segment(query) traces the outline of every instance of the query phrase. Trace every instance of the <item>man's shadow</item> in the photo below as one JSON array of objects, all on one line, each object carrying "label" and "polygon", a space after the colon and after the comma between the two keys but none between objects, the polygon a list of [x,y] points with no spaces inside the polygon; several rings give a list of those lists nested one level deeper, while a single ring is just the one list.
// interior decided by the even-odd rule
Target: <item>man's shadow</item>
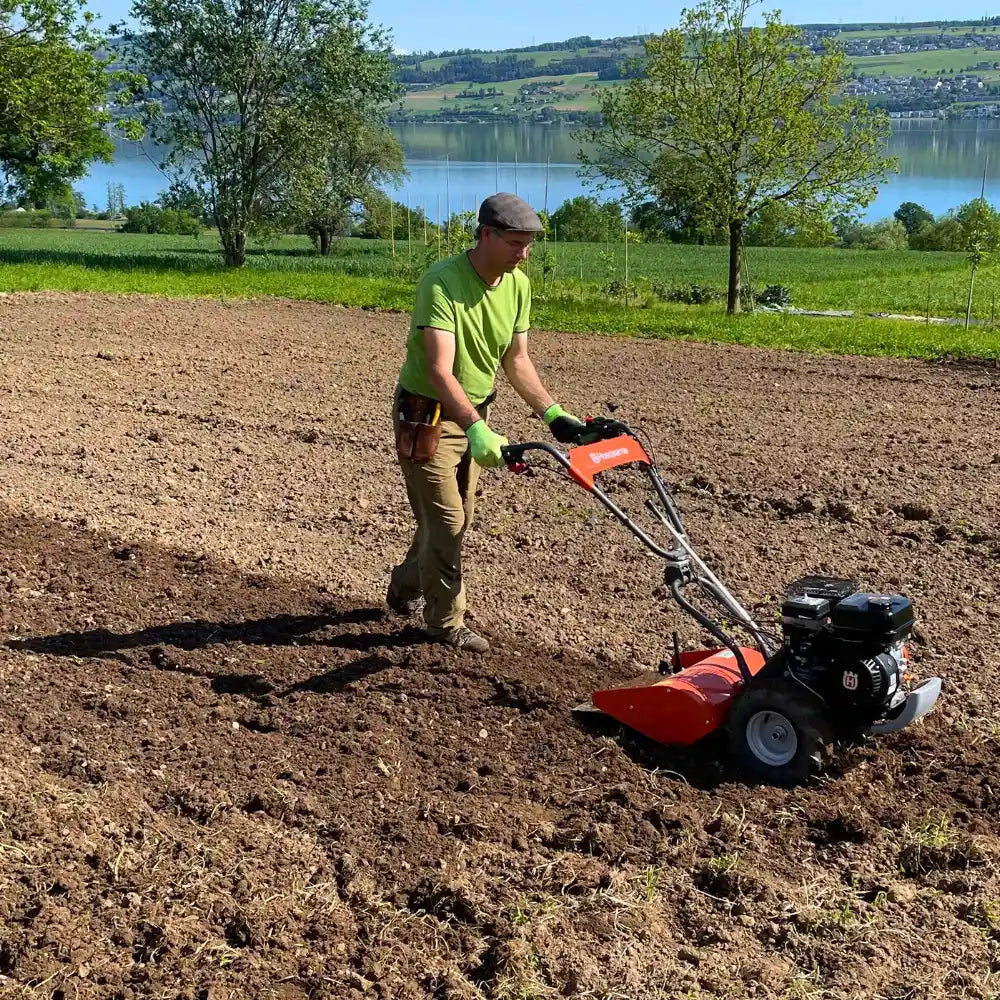
[{"label": "man's shadow", "polygon": [[[118,660],[132,666],[141,665],[127,652],[146,649],[151,668],[209,678],[214,692],[262,699],[274,694],[285,696],[297,692],[333,693],[366,676],[397,664],[375,650],[413,647],[428,642],[424,631],[410,624],[393,631],[327,633],[342,626],[365,625],[389,619],[383,608],[362,608],[297,615],[285,614],[241,622],[179,621],[123,633],[102,629],[71,631],[8,641],[2,644],[12,651],[58,656],[87,657]],[[272,647],[289,646],[320,646],[369,653],[363,658],[299,682],[280,690],[259,674],[226,674],[194,669],[178,663],[165,646],[189,652],[218,644],[246,644]]]}]

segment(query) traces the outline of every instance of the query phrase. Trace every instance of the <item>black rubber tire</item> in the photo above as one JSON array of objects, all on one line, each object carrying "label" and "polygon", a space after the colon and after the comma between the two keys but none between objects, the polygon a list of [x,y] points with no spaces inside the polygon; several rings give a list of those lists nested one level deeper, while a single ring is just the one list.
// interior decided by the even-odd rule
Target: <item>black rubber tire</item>
[{"label": "black rubber tire", "polygon": [[[833,729],[821,702],[793,682],[778,678],[755,682],[738,697],[726,726],[730,751],[739,767],[748,774],[770,784],[788,787],[806,782],[821,770],[829,754],[829,746],[833,740]],[[767,762],[754,749],[754,740],[751,729],[756,729],[768,718],[760,713],[776,713],[790,724],[796,740],[795,749],[788,760],[780,763]]]}]

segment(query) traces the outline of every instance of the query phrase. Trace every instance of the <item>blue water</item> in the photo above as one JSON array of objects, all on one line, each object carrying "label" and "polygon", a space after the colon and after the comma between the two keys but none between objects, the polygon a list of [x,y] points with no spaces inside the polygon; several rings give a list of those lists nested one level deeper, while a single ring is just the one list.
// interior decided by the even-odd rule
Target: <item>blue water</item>
[{"label": "blue water", "polygon": [[[454,212],[473,209],[485,196],[497,190],[515,191],[536,207],[553,209],[569,198],[594,191],[585,182],[573,157],[578,146],[570,128],[557,126],[412,125],[396,130],[406,156],[407,175],[401,187],[389,190],[398,201],[425,209],[429,219],[436,221]],[[988,153],[993,166],[987,186],[987,199],[1000,204],[1000,122],[917,122],[900,124],[894,132],[889,150],[900,159],[900,171],[885,184],[865,213],[868,219],[885,218],[904,201],[916,201],[937,215],[979,195],[984,159]],[[168,177],[158,168],[155,148],[120,143],[113,164],[95,164],[88,177],[74,185],[83,192],[89,206],[96,203],[102,210],[107,202],[107,183],[124,184],[126,205],[154,199],[168,186]]]}]

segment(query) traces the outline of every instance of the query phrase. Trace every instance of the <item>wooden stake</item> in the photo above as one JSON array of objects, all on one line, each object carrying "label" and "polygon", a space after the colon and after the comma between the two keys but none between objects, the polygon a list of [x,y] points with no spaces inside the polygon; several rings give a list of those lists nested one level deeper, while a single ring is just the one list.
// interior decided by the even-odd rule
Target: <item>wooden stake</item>
[{"label": "wooden stake", "polygon": [[[974,257],[971,263],[970,276],[970,282],[966,309],[965,324],[965,329],[968,330],[970,323],[974,283],[978,260]],[[985,184],[989,157],[987,153],[985,160],[981,190],[980,205],[981,210],[985,208]]]},{"label": "wooden stake", "polygon": [[625,293],[624,295],[626,303],[628,298],[628,222],[626,218],[624,228],[624,275]]}]

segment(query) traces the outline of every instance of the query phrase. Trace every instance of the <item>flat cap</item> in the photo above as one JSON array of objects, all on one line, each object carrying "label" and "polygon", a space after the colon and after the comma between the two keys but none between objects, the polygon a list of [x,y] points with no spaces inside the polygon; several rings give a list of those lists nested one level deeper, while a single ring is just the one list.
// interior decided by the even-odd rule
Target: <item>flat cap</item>
[{"label": "flat cap", "polygon": [[504,230],[531,232],[541,232],[544,228],[538,216],[526,201],[511,193],[497,193],[485,199],[479,209],[478,220],[481,225]]}]

